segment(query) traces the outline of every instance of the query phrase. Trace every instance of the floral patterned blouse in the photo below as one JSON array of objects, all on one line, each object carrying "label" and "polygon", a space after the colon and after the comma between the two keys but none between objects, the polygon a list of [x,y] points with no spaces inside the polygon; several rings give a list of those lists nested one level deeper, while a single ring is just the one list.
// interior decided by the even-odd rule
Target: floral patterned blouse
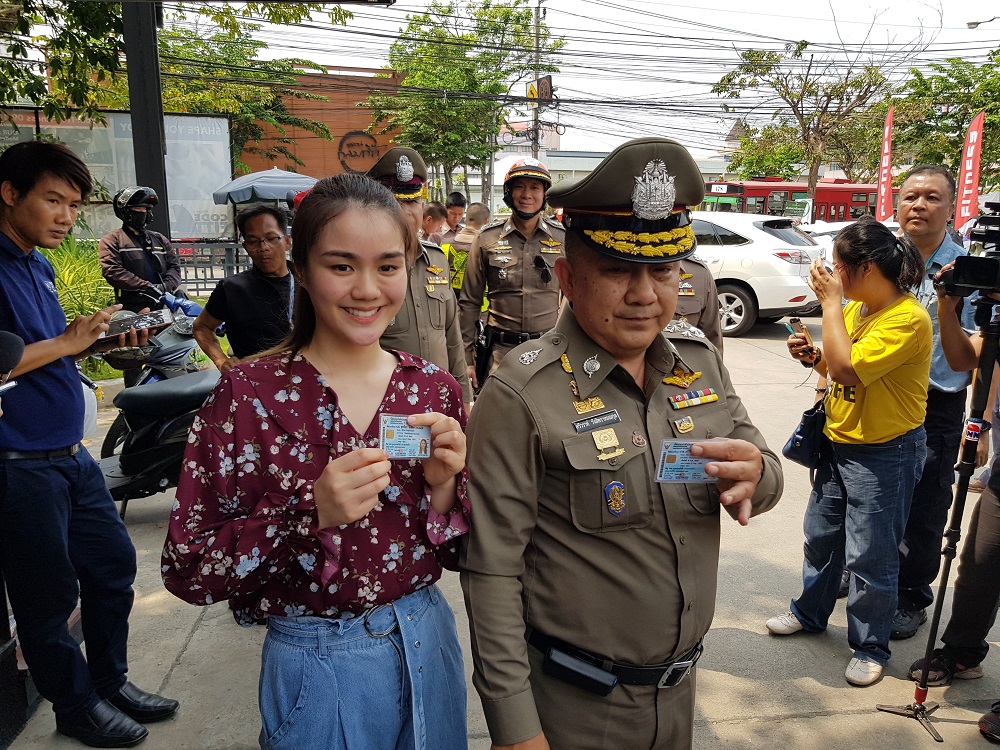
[{"label": "floral patterned blouse", "polygon": [[451,375],[421,358],[395,351],[399,361],[374,419],[365,434],[359,434],[338,408],[337,397],[321,375],[302,355],[270,357],[243,364],[227,372],[201,409],[191,429],[162,559],[162,575],[166,588],[184,601],[204,605],[228,599],[239,624],[248,626],[272,616],[349,617],[431,585],[440,577],[442,567],[456,568],[458,536],[468,532],[470,507],[466,495],[467,471],[458,477],[456,504],[444,517],[430,507],[430,492],[419,460],[393,460],[389,484],[374,510],[355,523],[319,530],[312,489],[330,459],[359,448],[379,446],[379,415],[439,412],[465,423],[461,389]]}]

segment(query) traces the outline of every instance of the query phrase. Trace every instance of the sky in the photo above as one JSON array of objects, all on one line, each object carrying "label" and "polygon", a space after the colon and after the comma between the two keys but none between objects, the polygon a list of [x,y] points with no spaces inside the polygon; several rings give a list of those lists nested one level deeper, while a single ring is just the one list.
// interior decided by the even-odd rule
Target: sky
[{"label": "sky", "polygon": [[[710,92],[713,84],[736,65],[739,51],[752,48],[779,50],[788,42],[807,40],[815,60],[877,60],[895,66],[900,77],[913,65],[927,72],[931,63],[957,56],[981,64],[989,52],[1000,47],[1000,18],[970,31],[966,23],[1000,16],[1000,3],[948,0],[944,6],[910,0],[838,0],[833,11],[828,4],[774,4],[774,13],[760,13],[763,3],[729,0],[690,0],[684,4],[657,0],[541,0],[546,22],[554,34],[567,38],[559,59],[560,71],[552,77],[557,96],[565,102],[543,113],[541,119],[563,125],[562,150],[607,151],[631,138],[657,134],[678,139],[702,158],[718,152],[737,117],[767,120],[775,110],[775,100],[750,92],[740,100],[726,100]],[[318,20],[304,28],[268,27],[257,35],[269,45],[269,57],[302,57],[328,66],[386,67],[389,46],[405,26],[407,13],[421,12],[427,3],[401,0],[391,7],[348,5],[355,17],[345,27],[332,27]],[[722,110],[726,104],[736,108],[732,113]]]}]

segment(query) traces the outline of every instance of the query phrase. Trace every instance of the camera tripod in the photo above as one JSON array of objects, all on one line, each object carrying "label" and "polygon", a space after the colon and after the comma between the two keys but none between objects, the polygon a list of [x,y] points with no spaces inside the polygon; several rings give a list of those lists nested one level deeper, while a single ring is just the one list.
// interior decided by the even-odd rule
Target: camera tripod
[{"label": "camera tripod", "polygon": [[956,493],[944,539],[942,570],[929,631],[920,679],[915,689],[914,702],[905,706],[877,705],[877,710],[916,719],[938,743],[944,741],[928,716],[940,706],[935,702],[925,702],[928,694],[927,681],[936,641],[952,562],[956,556],[970,480],[975,468],[976,454],[980,439],[988,439],[989,422],[983,419],[992,381],[994,366],[1000,352],[1000,322],[992,322],[993,306],[1000,303],[984,295],[971,304],[976,305],[975,322],[984,342],[979,357],[977,376],[973,384],[971,408],[965,427],[965,439],[957,468],[959,476]]}]

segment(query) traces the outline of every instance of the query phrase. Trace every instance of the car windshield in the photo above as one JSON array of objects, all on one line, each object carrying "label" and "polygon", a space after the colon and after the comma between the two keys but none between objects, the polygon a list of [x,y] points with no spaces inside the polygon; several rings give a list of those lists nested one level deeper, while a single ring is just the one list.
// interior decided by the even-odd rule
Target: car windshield
[{"label": "car windshield", "polygon": [[786,244],[796,246],[816,246],[818,243],[811,237],[804,232],[798,229],[790,220],[777,220],[755,222],[755,226],[768,234],[777,238]]}]

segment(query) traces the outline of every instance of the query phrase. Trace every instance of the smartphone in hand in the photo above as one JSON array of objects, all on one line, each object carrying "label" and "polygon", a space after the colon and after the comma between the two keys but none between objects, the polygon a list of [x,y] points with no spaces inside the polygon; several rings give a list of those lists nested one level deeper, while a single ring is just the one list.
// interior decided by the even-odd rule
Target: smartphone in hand
[{"label": "smartphone in hand", "polygon": [[804,336],[805,341],[811,349],[815,350],[815,346],[808,329],[798,317],[789,318],[790,327],[794,333]]}]

